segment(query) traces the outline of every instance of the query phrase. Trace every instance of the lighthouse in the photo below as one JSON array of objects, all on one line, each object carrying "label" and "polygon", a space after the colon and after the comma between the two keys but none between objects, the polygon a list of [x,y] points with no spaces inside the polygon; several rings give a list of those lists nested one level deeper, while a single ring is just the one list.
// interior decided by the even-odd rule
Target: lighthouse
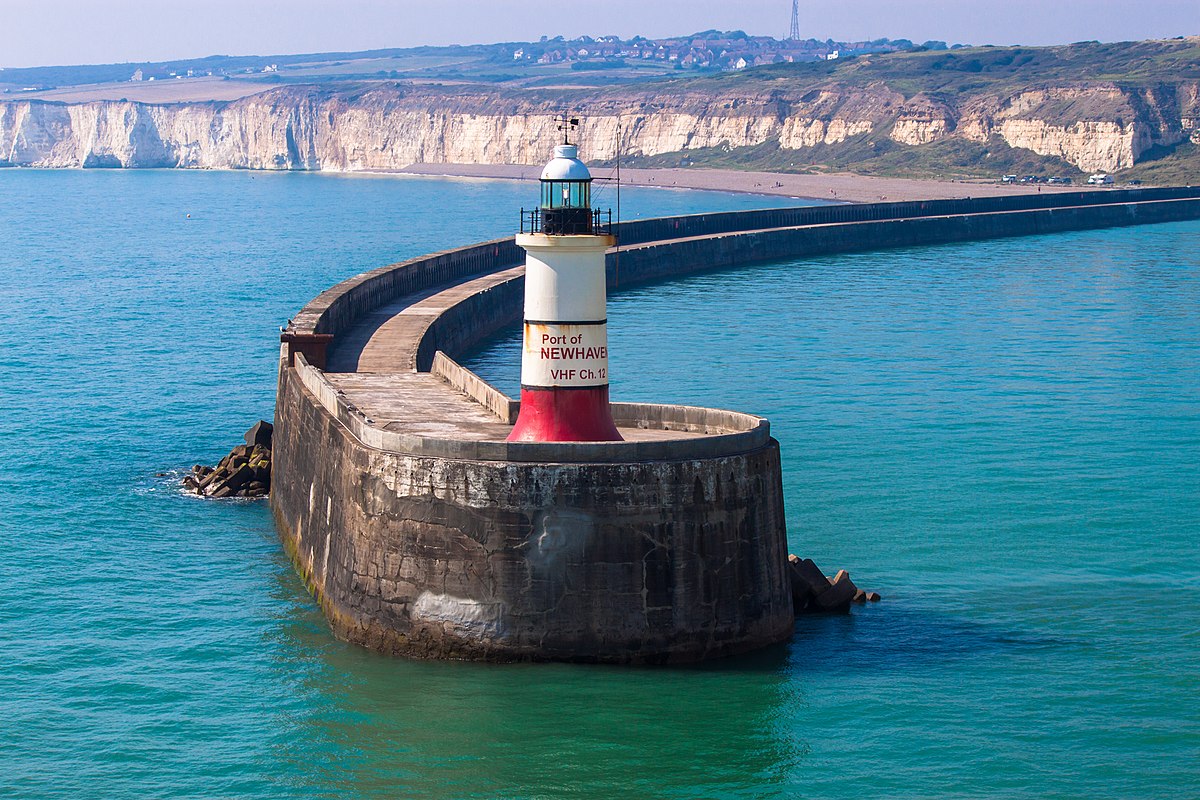
[{"label": "lighthouse", "polygon": [[[515,242],[526,251],[526,264],[520,409],[509,442],[592,442],[621,441],[609,407],[609,382],[606,301],[605,252],[615,244],[615,237],[597,232],[598,216],[591,208],[590,192],[592,175],[578,156],[577,147],[564,134],[564,143],[555,146],[554,157],[540,173],[540,206],[531,212],[522,212],[522,230]],[[566,134],[578,121],[564,118],[561,128]]]}]

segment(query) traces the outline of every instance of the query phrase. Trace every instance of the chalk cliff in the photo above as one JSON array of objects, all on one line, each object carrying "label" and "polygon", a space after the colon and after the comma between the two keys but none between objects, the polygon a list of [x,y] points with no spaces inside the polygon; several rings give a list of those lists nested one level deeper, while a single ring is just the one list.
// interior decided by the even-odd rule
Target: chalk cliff
[{"label": "chalk cliff", "polygon": [[[353,171],[398,169],[414,163],[542,163],[565,100],[560,94],[471,89],[449,90],[380,83],[334,90],[300,86],[277,89],[230,102],[154,105],[117,101],[64,104],[35,101],[0,102],[0,164],[43,167],[159,167]],[[916,147],[956,137],[979,143],[998,137],[1014,147],[1061,158],[1083,170],[1119,170],[1133,165],[1151,147],[1175,144],[1195,134],[1200,113],[1200,81],[1183,81],[1147,89],[1097,83],[1031,88],[1007,94],[919,93],[907,96],[882,82],[856,87],[828,86],[801,92],[790,83],[777,90],[766,80],[756,93],[739,84],[726,93],[676,91],[671,85],[592,92],[571,101],[588,119],[579,137],[585,159],[612,159],[618,151],[647,156],[712,148],[729,149],[767,145],[802,154],[807,147],[834,146],[865,134]]]}]

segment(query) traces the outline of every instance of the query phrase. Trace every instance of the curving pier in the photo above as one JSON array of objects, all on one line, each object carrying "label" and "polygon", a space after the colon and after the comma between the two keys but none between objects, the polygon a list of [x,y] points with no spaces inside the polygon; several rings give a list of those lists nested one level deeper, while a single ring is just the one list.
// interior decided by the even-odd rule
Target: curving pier
[{"label": "curving pier", "polygon": [[[524,253],[506,238],[364,272],[326,291],[299,312],[282,335],[271,504],[284,544],[340,637],[387,652],[421,657],[651,662],[692,661],[749,650],[787,638],[792,630],[778,447],[766,420],[746,414],[693,407],[613,403],[614,416],[625,443],[506,443],[518,405],[451,359],[521,316]],[[965,200],[817,207],[700,215],[624,223],[616,230],[622,247],[608,256],[608,284],[614,288],[702,270],[814,254],[1200,218],[1200,188],[1078,192]]]}]

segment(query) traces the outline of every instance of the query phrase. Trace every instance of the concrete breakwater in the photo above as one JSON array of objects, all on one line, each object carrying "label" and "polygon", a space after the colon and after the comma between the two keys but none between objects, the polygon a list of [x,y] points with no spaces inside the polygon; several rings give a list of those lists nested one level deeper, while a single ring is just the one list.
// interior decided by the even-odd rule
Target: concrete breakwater
[{"label": "concrete breakwater", "polygon": [[[321,376],[302,364],[303,378],[293,373],[282,379],[278,423],[290,432],[276,441],[276,469],[288,472],[273,485],[272,503],[285,543],[340,637],[386,652],[416,657],[656,662],[689,661],[742,651],[785,638],[791,632],[792,602],[788,584],[778,446],[762,424],[740,436],[718,437],[728,454],[671,453],[663,441],[605,445],[601,454],[581,445],[543,446],[529,453],[464,453],[455,439],[425,439],[422,455],[403,445],[368,446],[308,391]],[[704,426],[710,421],[700,412],[691,416]],[[617,407],[618,426],[630,422]],[[685,426],[686,410],[674,421]]]},{"label": "concrete breakwater", "polygon": [[[449,359],[520,315],[520,254],[509,241],[498,241],[375,270],[333,287],[298,314],[283,336],[272,501],[281,536],[340,636],[390,652],[436,657],[553,658],[612,661],[685,661],[748,650],[788,636],[792,611],[778,474],[778,448],[764,419],[708,409],[616,405],[617,424],[642,430],[647,438],[601,445],[510,445],[497,433],[510,425],[516,405]],[[945,209],[932,202],[904,217],[883,206],[798,209],[645,221],[623,227],[620,261],[610,256],[609,284],[627,285],[691,271],[805,254],[1200,217],[1200,196],[1181,192],[1079,193],[1073,206],[1055,198],[1031,197],[1026,208],[991,208],[971,202]]]}]

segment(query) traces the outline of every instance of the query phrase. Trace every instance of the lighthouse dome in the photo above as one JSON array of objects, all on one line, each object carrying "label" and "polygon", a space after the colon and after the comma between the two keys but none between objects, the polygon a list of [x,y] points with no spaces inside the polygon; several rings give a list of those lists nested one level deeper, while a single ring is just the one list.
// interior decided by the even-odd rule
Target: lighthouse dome
[{"label": "lighthouse dome", "polygon": [[541,181],[590,181],[592,177],[586,165],[579,160],[577,146],[570,144],[562,144],[555,147],[555,157],[547,163],[541,175]]}]

